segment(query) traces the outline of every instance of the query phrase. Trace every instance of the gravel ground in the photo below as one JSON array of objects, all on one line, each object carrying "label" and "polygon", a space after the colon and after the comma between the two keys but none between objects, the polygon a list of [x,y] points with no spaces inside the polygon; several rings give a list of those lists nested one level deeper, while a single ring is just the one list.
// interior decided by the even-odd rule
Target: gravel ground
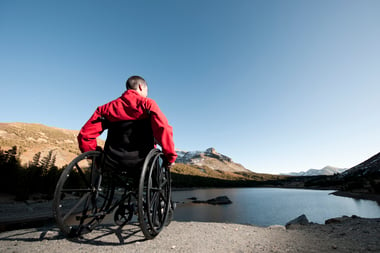
[{"label": "gravel ground", "polygon": [[336,218],[328,225],[313,224],[305,225],[294,225],[287,229],[283,226],[260,227],[248,225],[217,223],[183,222],[173,222],[167,227],[153,240],[145,240],[139,228],[136,224],[120,227],[108,225],[101,226],[95,230],[79,239],[71,240],[65,239],[54,225],[37,228],[16,230],[0,233],[0,252],[140,252],[266,252],[380,252],[380,219],[347,218]]}]

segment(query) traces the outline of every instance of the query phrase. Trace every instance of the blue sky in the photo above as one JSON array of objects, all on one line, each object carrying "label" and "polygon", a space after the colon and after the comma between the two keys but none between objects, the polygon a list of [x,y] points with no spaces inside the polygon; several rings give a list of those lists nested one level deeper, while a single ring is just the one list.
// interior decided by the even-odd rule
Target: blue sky
[{"label": "blue sky", "polygon": [[349,168],[380,152],[380,1],[375,0],[265,1],[222,0],[134,1],[17,1],[0,0],[0,7],[0,122],[32,122],[63,128],[79,130],[98,106],[121,95],[125,88],[124,82],[130,75],[139,74],[147,80],[149,87],[149,96],[155,99],[173,127],[176,148],[183,150],[203,150],[211,146],[254,172],[279,173],[321,168],[327,165]]}]

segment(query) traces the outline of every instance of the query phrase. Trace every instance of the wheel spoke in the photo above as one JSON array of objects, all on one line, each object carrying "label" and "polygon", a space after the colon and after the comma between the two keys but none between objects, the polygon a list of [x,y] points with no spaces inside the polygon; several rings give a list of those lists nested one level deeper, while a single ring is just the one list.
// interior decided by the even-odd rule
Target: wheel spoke
[{"label": "wheel spoke", "polygon": [[62,219],[64,222],[74,211],[74,210],[78,208],[83,202],[83,201],[87,200],[90,194],[91,193],[87,193],[80,198],[82,199],[79,199],[75,205],[70,209]]},{"label": "wheel spoke", "polygon": [[158,203],[159,201],[159,196],[158,192],[156,192],[153,194],[153,198],[151,200],[152,203]]},{"label": "wheel spoke", "polygon": [[152,210],[148,210],[150,211],[152,215],[152,218],[151,225],[153,229],[155,226],[159,226],[159,224],[158,224],[160,220],[157,219],[157,213],[160,217],[160,207],[159,194],[154,194],[154,200],[152,200],[153,206],[152,205]]},{"label": "wheel spoke", "polygon": [[159,187],[159,189],[163,189],[164,187],[168,182],[169,181],[165,178],[161,183]]},{"label": "wheel spoke", "polygon": [[79,173],[82,179],[85,183],[88,188],[91,188],[91,186],[86,177],[82,169],[79,165],[80,164],[76,163],[75,166],[77,169],[77,170]]},{"label": "wheel spoke", "polygon": [[160,192],[160,195],[163,200],[166,204],[169,202],[168,197],[168,195],[167,197],[164,193],[163,195],[163,192]]},{"label": "wheel spoke", "polygon": [[68,189],[62,189],[61,192],[66,193],[81,192],[91,192],[91,189],[76,188],[74,189],[66,188]]},{"label": "wheel spoke", "polygon": [[152,165],[153,168],[151,169],[153,170],[152,173],[151,177],[152,177],[154,181],[154,185],[157,185],[158,187],[159,183],[159,179],[160,181],[159,177],[159,173],[155,170],[154,169],[154,165]]}]

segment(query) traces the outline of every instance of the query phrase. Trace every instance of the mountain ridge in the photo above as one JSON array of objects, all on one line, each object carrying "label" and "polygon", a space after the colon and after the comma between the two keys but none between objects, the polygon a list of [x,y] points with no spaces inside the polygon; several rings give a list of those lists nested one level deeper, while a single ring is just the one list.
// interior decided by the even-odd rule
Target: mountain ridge
[{"label": "mountain ridge", "polygon": [[330,165],[324,167],[321,169],[310,169],[306,171],[294,172],[286,173],[282,173],[282,175],[297,176],[313,176],[328,175],[332,175],[341,173],[347,170],[346,168],[339,168],[331,166],[328,166]]},{"label": "mountain ridge", "polygon": [[380,173],[380,152],[379,152],[361,163],[349,169],[342,173],[343,176],[363,176],[369,174],[373,174]]},{"label": "mountain ridge", "polygon": [[179,163],[194,165],[199,166],[206,166],[214,170],[221,170],[231,172],[252,172],[247,169],[242,165],[238,163],[233,162],[231,158],[216,151],[215,148],[210,147],[204,151],[188,151],[176,150],[178,156],[176,162]]}]

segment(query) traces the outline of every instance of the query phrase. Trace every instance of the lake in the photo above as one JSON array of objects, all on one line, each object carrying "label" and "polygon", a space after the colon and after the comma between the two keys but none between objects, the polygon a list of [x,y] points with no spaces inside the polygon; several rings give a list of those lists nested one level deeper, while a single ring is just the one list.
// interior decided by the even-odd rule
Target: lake
[{"label": "lake", "polygon": [[[289,221],[303,214],[312,222],[323,224],[326,219],[343,216],[344,215],[350,216],[355,215],[367,218],[380,218],[380,207],[377,202],[368,200],[360,200],[332,195],[333,190],[315,190],[295,189],[273,188],[219,188],[217,189],[199,189],[180,191],[172,191],[172,197],[173,201],[178,202],[174,215],[174,220],[179,221],[223,222],[231,223],[250,224],[261,226],[280,225],[284,225]],[[234,203],[227,205],[194,204],[188,198],[196,197],[199,200],[207,200],[225,195]]]}]

